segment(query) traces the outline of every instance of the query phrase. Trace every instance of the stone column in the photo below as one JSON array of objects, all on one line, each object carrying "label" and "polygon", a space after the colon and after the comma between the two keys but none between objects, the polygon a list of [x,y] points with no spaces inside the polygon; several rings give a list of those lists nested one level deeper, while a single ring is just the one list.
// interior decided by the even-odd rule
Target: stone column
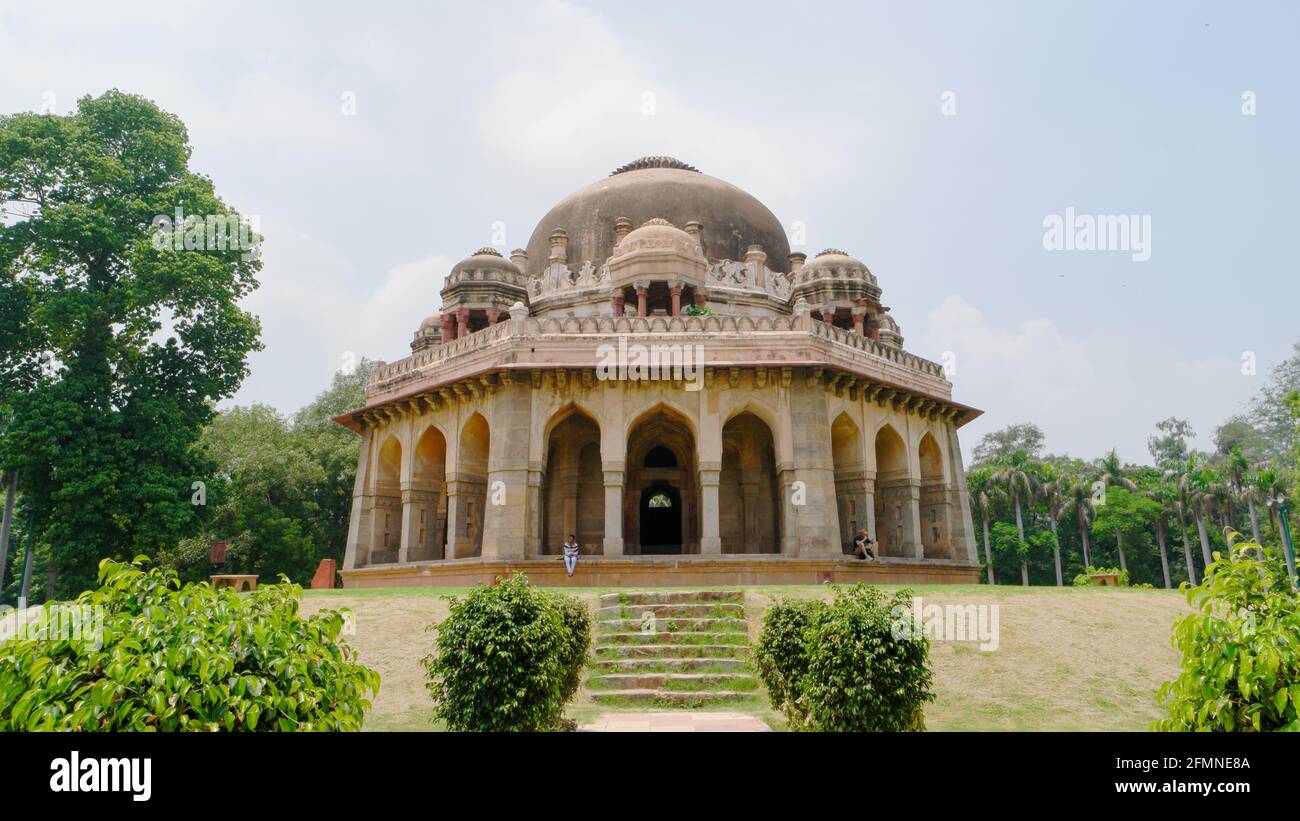
[{"label": "stone column", "polygon": [[467,494],[470,485],[456,478],[457,474],[449,473],[445,484],[448,508],[446,541],[444,551],[444,559],[460,558],[472,555],[474,545],[466,534]]},{"label": "stone column", "polygon": [[909,481],[906,490],[905,502],[902,513],[905,543],[911,545],[913,556],[918,559],[924,559],[924,543],[922,537],[920,507],[920,482],[914,479]]},{"label": "stone column", "polygon": [[821,309],[821,318],[824,323],[829,324],[833,322],[835,310],[833,306],[829,305],[824,305]]},{"label": "stone column", "polygon": [[702,529],[700,545],[700,552],[704,555],[721,555],[721,547],[719,513],[720,466],[713,463],[701,463],[699,474],[699,481],[701,489],[701,513]]},{"label": "stone column", "polygon": [[531,434],[532,390],[529,380],[511,379],[500,384],[492,399],[492,413],[482,556],[511,559],[524,557],[528,534],[528,509],[526,503],[529,473],[528,453]]},{"label": "stone column", "polygon": [[702,308],[706,306],[708,296],[707,291],[701,287],[697,287],[693,293],[694,301],[695,305]]},{"label": "stone column", "polygon": [[623,521],[624,469],[607,462],[603,467],[604,501],[604,523],[603,556],[622,556],[624,552]]},{"label": "stone column", "polygon": [[457,311],[457,320],[458,324],[456,337],[460,338],[468,334],[469,308],[462,308]]},{"label": "stone column", "polygon": [[611,296],[614,314],[615,317],[620,317],[624,315],[624,297],[621,291]]},{"label": "stone column", "polygon": [[950,504],[951,523],[949,534],[953,560],[975,564],[979,564],[978,548],[967,484],[962,461],[956,426],[950,423],[946,426],[947,431],[950,473],[952,477]]},{"label": "stone column", "polygon": [[456,320],[453,314],[449,313],[444,313],[441,317],[441,342],[447,342],[455,338],[455,328]]},{"label": "stone column", "polygon": [[489,325],[495,325],[497,322],[501,311],[501,307],[494,306],[486,310],[486,315]]},{"label": "stone column", "polygon": [[874,502],[875,479],[868,477],[863,480],[863,509],[865,513],[866,528],[870,537],[874,540],[879,540],[879,535],[877,531]]},{"label": "stone column", "polygon": [[681,310],[681,295],[683,287],[681,280],[674,280],[670,283],[671,303],[671,315],[676,316],[680,314]]},{"label": "stone column", "polygon": [[865,327],[866,307],[860,299],[857,304],[851,309],[853,320],[854,332],[859,336],[865,335]]},{"label": "stone column", "polygon": [[362,440],[358,456],[343,567],[348,570],[368,564],[370,542],[370,505],[365,491],[368,475],[369,458],[374,436],[373,428],[367,427],[362,431]]},{"label": "stone column", "polygon": [[778,465],[777,470],[781,496],[779,506],[781,540],[780,551],[782,555],[795,555],[797,551],[797,540],[795,530],[797,515],[792,502],[793,484],[795,480],[795,471],[787,466]]},{"label": "stone column", "polygon": [[636,282],[635,287],[637,298],[637,315],[644,318],[647,314],[647,293],[649,282]]},{"label": "stone column", "polygon": [[790,387],[791,432],[795,464],[795,480],[803,483],[804,503],[794,513],[798,555],[828,556],[840,554],[838,532],[834,475],[832,469],[831,434],[824,386],[811,384],[802,373]]}]

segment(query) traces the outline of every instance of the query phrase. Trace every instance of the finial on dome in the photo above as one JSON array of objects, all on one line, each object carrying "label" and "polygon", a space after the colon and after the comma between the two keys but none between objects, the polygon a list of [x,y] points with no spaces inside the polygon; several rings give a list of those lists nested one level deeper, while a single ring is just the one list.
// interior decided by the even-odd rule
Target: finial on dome
[{"label": "finial on dome", "polygon": [[691,171],[699,174],[699,169],[680,161],[672,157],[660,155],[652,155],[643,157],[615,169],[610,176],[632,171],[656,168],[664,168]]},{"label": "finial on dome", "polygon": [[487,255],[491,256],[502,257],[503,255],[492,247],[483,247],[473,252],[472,256],[478,256]]},{"label": "finial on dome", "polygon": [[827,248],[818,253],[816,257],[832,255],[849,256],[847,252],[843,250],[834,248]]}]

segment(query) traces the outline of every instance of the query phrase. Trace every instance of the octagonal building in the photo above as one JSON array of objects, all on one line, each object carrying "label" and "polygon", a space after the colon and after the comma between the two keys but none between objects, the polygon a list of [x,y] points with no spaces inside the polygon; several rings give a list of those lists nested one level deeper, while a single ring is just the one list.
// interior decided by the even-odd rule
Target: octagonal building
[{"label": "octagonal building", "polygon": [[[979,568],[957,430],[981,412],[954,401],[942,366],[908,353],[874,273],[842,249],[792,254],[781,221],[755,197],[672,158],[647,156],[566,197],[539,221],[524,250],[478,249],[447,272],[440,309],[417,328],[408,357],[373,368],[364,406],[337,418],[362,436],[342,578],[349,587],[425,584],[470,584],[521,571],[543,584],[611,585],[878,582],[976,582]],[[881,560],[867,563],[851,556],[852,536],[861,528],[877,540]],[[571,580],[559,559],[566,536],[575,534],[583,554]]]}]

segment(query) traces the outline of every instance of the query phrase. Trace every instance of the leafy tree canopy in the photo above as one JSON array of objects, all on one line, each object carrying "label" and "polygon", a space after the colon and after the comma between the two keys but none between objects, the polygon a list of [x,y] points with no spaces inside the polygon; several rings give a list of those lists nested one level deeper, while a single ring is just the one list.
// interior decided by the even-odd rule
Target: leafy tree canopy
[{"label": "leafy tree canopy", "polygon": [[[94,586],[99,558],[157,552],[197,526],[201,508],[191,503],[194,482],[211,479],[212,463],[193,448],[217,401],[233,394],[247,373],[247,354],[258,348],[259,323],[237,303],[255,288],[259,262],[252,233],[243,247],[207,241],[205,217],[227,227],[241,218],[216,195],[212,181],[189,170],[190,148],[182,121],[143,98],[111,90],[98,98],[84,97],[69,116],[22,113],[0,117],[0,299],[0,339],[8,350],[0,365],[0,404],[10,416],[0,441],[0,466],[20,471],[24,502],[37,515],[37,539],[51,547],[62,596]],[[159,241],[161,227],[181,213],[179,242]]]}]

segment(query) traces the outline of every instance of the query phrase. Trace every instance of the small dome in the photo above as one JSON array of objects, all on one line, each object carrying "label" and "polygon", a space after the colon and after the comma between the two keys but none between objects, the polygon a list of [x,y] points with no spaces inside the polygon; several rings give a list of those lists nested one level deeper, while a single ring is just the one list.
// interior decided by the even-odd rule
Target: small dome
[{"label": "small dome", "polygon": [[699,243],[690,234],[661,218],[652,218],[636,229],[630,232],[614,247],[612,257],[617,258],[638,252],[650,252],[657,253],[676,252],[686,256],[703,258],[703,251]]},{"label": "small dome", "polygon": [[509,274],[511,281],[522,273],[516,265],[503,257],[499,252],[489,246],[477,250],[467,258],[457,263],[452,269],[448,278],[448,282],[454,282],[462,272],[471,271],[482,271],[486,273],[499,272]]}]

